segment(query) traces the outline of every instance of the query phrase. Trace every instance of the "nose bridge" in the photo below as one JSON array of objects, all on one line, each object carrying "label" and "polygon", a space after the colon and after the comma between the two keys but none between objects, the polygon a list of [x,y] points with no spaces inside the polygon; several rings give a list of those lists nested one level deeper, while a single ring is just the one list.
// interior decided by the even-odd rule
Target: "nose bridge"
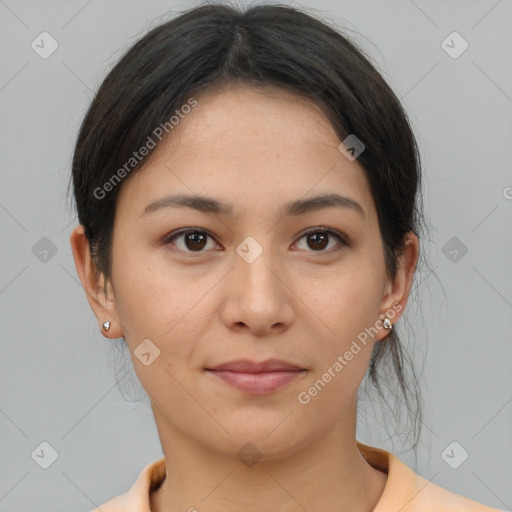
[{"label": "nose bridge", "polygon": [[227,315],[224,319],[232,325],[239,325],[244,324],[254,332],[264,333],[270,328],[278,326],[282,328],[290,323],[293,317],[293,309],[286,295],[286,287],[276,275],[281,265],[276,251],[270,247],[271,241],[271,236],[257,235],[260,240],[256,241],[256,237],[246,237],[236,248],[236,253],[230,279],[231,283],[228,301],[230,305],[226,310]]},{"label": "nose bridge", "polygon": [[236,255],[234,267],[235,280],[241,284],[241,291],[262,292],[264,293],[275,292],[274,288],[279,287],[279,282],[276,278],[273,270],[278,264],[275,254],[271,247],[270,236],[264,237],[259,235],[257,240],[252,236],[247,236],[236,248]]}]

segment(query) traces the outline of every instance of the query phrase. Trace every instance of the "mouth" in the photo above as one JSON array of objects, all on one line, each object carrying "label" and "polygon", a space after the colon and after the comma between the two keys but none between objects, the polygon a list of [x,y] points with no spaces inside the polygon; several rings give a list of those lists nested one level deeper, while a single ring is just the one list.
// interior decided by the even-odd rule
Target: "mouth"
[{"label": "mouth", "polygon": [[303,376],[309,371],[294,364],[279,360],[271,360],[259,363],[244,360],[242,361],[236,361],[219,365],[212,368],[205,368],[206,372],[222,382],[250,394],[263,394],[275,392],[302,376]]}]

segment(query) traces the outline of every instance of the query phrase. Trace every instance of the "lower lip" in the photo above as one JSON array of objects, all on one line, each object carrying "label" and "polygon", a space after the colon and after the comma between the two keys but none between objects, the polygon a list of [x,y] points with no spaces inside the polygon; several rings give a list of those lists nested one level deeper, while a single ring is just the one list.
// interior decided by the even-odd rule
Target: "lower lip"
[{"label": "lower lip", "polygon": [[305,370],[289,371],[277,371],[257,373],[244,373],[228,371],[217,371],[207,370],[211,373],[218,377],[225,382],[230,385],[248,393],[257,394],[269,393],[277,390],[283,387],[305,373]]}]

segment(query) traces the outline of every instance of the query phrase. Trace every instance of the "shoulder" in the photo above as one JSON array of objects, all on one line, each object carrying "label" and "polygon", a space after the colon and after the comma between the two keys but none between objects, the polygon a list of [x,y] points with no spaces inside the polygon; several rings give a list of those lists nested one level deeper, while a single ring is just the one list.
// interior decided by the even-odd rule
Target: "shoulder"
[{"label": "shoulder", "polygon": [[501,512],[496,509],[476,501],[450,491],[416,474],[410,468],[406,468],[413,474],[414,484],[411,488],[411,491],[407,497],[409,501],[401,512],[425,512],[434,510],[437,512]]},{"label": "shoulder", "polygon": [[165,458],[161,457],[145,466],[141,471],[133,484],[128,491],[109,500],[90,512],[150,512],[150,494],[153,489],[158,486],[165,476],[166,467],[165,466]]},{"label": "shoulder", "polygon": [[127,493],[125,493],[113,498],[94,509],[89,512],[119,512],[127,510],[127,501],[126,499]]},{"label": "shoulder", "polygon": [[373,512],[381,512],[423,512],[504,512],[450,491],[420,476],[393,454],[382,449],[358,443],[358,448],[365,459],[373,466],[388,473],[388,479],[383,493]]}]

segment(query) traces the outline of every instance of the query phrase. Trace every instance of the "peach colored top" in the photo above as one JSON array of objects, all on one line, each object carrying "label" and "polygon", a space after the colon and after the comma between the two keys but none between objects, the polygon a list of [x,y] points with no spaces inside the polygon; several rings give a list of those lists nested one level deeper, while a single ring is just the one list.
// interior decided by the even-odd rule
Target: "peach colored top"
[{"label": "peach colored top", "polygon": [[[387,451],[357,442],[358,449],[370,465],[388,474],[387,482],[383,493],[373,512],[503,512],[449,491],[421,477],[394,455]],[[165,476],[166,471],[165,462],[165,456],[145,466],[130,489],[125,493],[110,500],[91,512],[151,512],[149,496],[151,491],[160,485]]]}]

